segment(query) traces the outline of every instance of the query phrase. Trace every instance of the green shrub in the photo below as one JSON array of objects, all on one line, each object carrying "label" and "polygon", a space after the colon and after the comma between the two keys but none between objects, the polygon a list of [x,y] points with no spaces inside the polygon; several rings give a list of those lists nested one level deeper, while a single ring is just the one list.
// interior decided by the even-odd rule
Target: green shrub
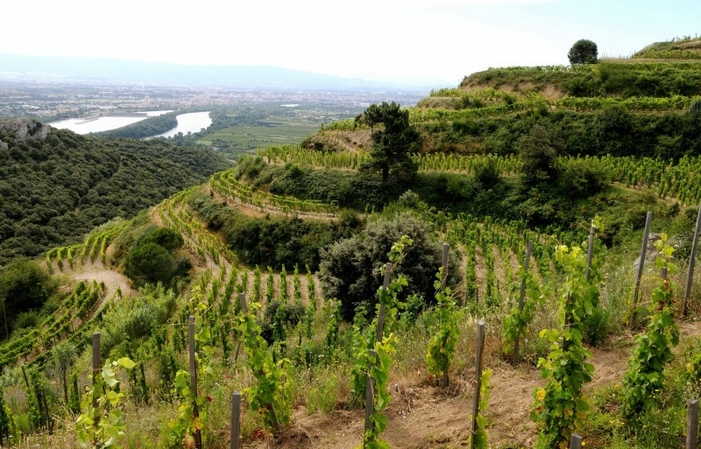
[{"label": "green shrub", "polygon": [[23,312],[17,315],[12,324],[12,329],[24,329],[36,326],[39,322],[40,318],[39,311],[35,309],[25,312]]},{"label": "green shrub", "polygon": [[165,285],[169,284],[171,280],[176,273],[178,267],[171,253],[165,248],[155,243],[146,243],[133,249],[126,258],[124,273],[137,285],[142,285],[146,283],[156,283],[160,282]]},{"label": "green shrub", "polygon": [[135,246],[140,246],[149,243],[154,243],[163,247],[170,252],[181,247],[184,243],[183,237],[177,230],[170,228],[153,228],[148,230],[137,239]]},{"label": "green shrub", "polygon": [[5,266],[0,272],[0,298],[4,299],[5,313],[9,323],[14,322],[20,313],[41,308],[57,290],[57,282],[51,279],[47,272],[36,262],[24,259],[16,259]]},{"label": "green shrub", "polygon": [[[433,304],[434,300],[433,275],[441,264],[441,247],[427,224],[410,213],[404,212],[393,218],[380,220],[370,223],[361,235],[338,241],[322,250],[320,269],[322,286],[326,298],[338,297],[342,304],[341,313],[344,320],[352,321],[357,307],[363,305],[369,310],[373,310],[376,302],[375,293],[382,283],[382,275],[380,268],[388,261],[387,256],[394,243],[405,234],[415,242],[408,250],[399,272],[407,278],[409,285],[401,299],[404,300],[410,293],[417,293]],[[455,285],[460,277],[455,270],[449,270],[449,284]],[[453,253],[450,260],[454,260]]]},{"label": "green shrub", "polygon": [[692,102],[689,107],[689,113],[696,115],[697,115],[701,114],[701,98],[697,98],[692,101]]}]

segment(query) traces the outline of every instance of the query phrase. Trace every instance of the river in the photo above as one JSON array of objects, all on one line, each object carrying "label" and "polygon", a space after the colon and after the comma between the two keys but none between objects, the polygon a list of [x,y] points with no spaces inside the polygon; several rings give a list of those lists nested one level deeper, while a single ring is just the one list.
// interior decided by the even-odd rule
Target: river
[{"label": "river", "polygon": [[[85,134],[94,133],[111,130],[132,124],[145,119],[145,116],[133,117],[118,117],[102,116],[104,117],[86,118],[73,118],[50,123],[47,123],[55,128],[64,129],[68,129],[78,134]],[[184,135],[201,131],[202,129],[210,126],[212,122],[208,112],[199,112],[180,114],[176,116],[178,125],[165,133],[151,137],[172,137],[182,132]],[[145,111],[148,117],[161,115],[173,111],[169,110],[161,111]]]},{"label": "river", "polygon": [[[145,116],[133,117],[116,117],[104,116],[93,118],[74,118],[48,123],[51,127],[62,129],[68,129],[78,134],[86,134],[100,132],[115,129],[129,125],[145,119]],[[148,117],[161,115],[173,111],[169,110],[164,110],[160,111],[145,111]]]},{"label": "river", "polygon": [[177,115],[177,120],[178,124],[177,127],[172,129],[165,133],[153,137],[172,137],[180,133],[186,135],[189,133],[195,133],[207,128],[211,125],[212,120],[209,116],[209,112],[197,112],[193,113],[188,113]]}]

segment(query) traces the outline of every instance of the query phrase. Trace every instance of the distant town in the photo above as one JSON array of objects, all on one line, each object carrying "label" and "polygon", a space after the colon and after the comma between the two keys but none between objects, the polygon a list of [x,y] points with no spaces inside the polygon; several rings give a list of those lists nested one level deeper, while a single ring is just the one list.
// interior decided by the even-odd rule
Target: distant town
[{"label": "distant town", "polygon": [[362,109],[375,102],[392,99],[406,106],[414,105],[422,96],[415,93],[368,91],[350,91],[346,92],[301,90],[287,91],[166,86],[88,82],[42,81],[0,80],[0,118],[34,118],[44,122],[80,117],[92,117],[109,114],[168,109],[179,110],[205,110],[219,106],[274,104],[288,106],[292,104],[316,104],[337,112],[339,108],[347,108],[349,112]]}]

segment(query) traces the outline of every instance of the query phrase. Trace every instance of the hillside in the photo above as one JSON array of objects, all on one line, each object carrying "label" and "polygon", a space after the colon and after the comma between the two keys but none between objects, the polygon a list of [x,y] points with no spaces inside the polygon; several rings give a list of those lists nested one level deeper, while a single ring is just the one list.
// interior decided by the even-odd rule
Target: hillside
[{"label": "hillside", "polygon": [[[429,153],[492,154],[505,155],[518,153],[518,140],[538,124],[564,141],[563,154],[574,156],[640,156],[673,158],[700,153],[701,129],[697,112],[701,96],[701,61],[694,59],[632,59],[605,59],[596,64],[568,66],[518,67],[494,68],[466,76],[459,86],[434,90],[415,107],[409,108],[411,121],[422,133],[422,152]],[[367,129],[350,120],[329,127],[307,141],[306,148],[331,151],[367,149]],[[667,48],[678,43],[668,43],[660,48]],[[699,40],[686,41],[690,46]]]},{"label": "hillside", "polygon": [[697,60],[701,59],[701,38],[692,38],[688,36],[683,38],[670,41],[654,43],[645,47],[631,56],[632,59],[657,59],[680,60]]},{"label": "hillside", "polygon": [[[38,261],[12,260],[0,274],[11,323],[0,343],[0,403],[0,444],[61,449],[106,443],[128,448],[228,448],[238,429],[243,447],[290,449],[350,449],[358,446],[405,449],[454,449],[472,444],[500,449],[567,447],[573,432],[583,436],[586,448],[678,449],[684,445],[687,403],[701,395],[701,295],[698,270],[689,272],[701,189],[701,103],[694,93],[670,95],[670,89],[697,89],[695,62],[624,60],[573,68],[505,68],[472,75],[460,86],[434,91],[414,109],[386,103],[370,106],[355,119],[330,123],[300,144],[268,147],[226,169],[204,149],[170,147],[161,142],[85,138],[25,121],[0,124],[1,166],[23,190],[35,183],[58,199],[58,214],[98,213],[98,204],[120,213],[154,190],[164,199],[132,219],[109,221],[67,244],[55,245]],[[18,229],[38,229],[31,220],[50,204],[35,192],[14,197],[13,214],[37,201]],[[240,427],[231,419],[236,392],[241,392]],[[52,168],[64,159],[71,163],[54,178]],[[94,364],[105,365],[92,390]],[[180,176],[192,187],[177,189]]]},{"label": "hillside", "polygon": [[79,241],[94,228],[116,217],[131,218],[138,212],[187,187],[202,182],[212,173],[229,165],[223,159],[210,151],[195,147],[178,148],[159,142],[146,142],[130,140],[98,139],[80,136],[68,131],[54,129],[35,121],[21,120],[0,121],[0,266],[18,256],[35,256],[51,247]]}]

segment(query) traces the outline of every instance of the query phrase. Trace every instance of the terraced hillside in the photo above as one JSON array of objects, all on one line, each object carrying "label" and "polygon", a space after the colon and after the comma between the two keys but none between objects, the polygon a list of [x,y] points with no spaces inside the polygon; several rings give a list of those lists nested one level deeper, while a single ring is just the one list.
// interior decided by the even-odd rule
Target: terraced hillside
[{"label": "terraced hillside", "polygon": [[[230,447],[232,393],[242,392],[240,437],[244,447],[313,448],[393,447],[400,448],[448,448],[468,446],[476,431],[494,447],[565,447],[574,431],[591,447],[677,448],[685,436],[686,404],[701,392],[701,305],[697,274],[687,274],[700,191],[697,91],[667,95],[695,77],[696,62],[635,60],[572,68],[500,68],[470,76],[459,87],[437,91],[409,112],[409,124],[419,130],[422,144],[400,161],[409,174],[382,179],[376,149],[396,148],[385,138],[388,125],[366,116],[329,125],[299,146],[271,147],[211,175],[205,183],[181,190],[131,220],[114,220],[88,233],[82,241],[49,249],[40,261],[63,285],[38,315],[34,326],[15,329],[1,344],[0,398],[8,400],[0,440],[21,447],[72,447],[110,442],[119,447]],[[79,404],[79,395],[92,385],[91,341],[99,330],[103,383]],[[481,322],[486,327],[482,374],[475,354]],[[665,88],[660,80],[671,74],[679,75]],[[648,256],[637,261],[642,242]],[[629,77],[633,86],[615,86]],[[649,89],[639,97],[631,89]],[[690,281],[689,297],[681,287]],[[643,239],[645,227],[655,235]]]}]

